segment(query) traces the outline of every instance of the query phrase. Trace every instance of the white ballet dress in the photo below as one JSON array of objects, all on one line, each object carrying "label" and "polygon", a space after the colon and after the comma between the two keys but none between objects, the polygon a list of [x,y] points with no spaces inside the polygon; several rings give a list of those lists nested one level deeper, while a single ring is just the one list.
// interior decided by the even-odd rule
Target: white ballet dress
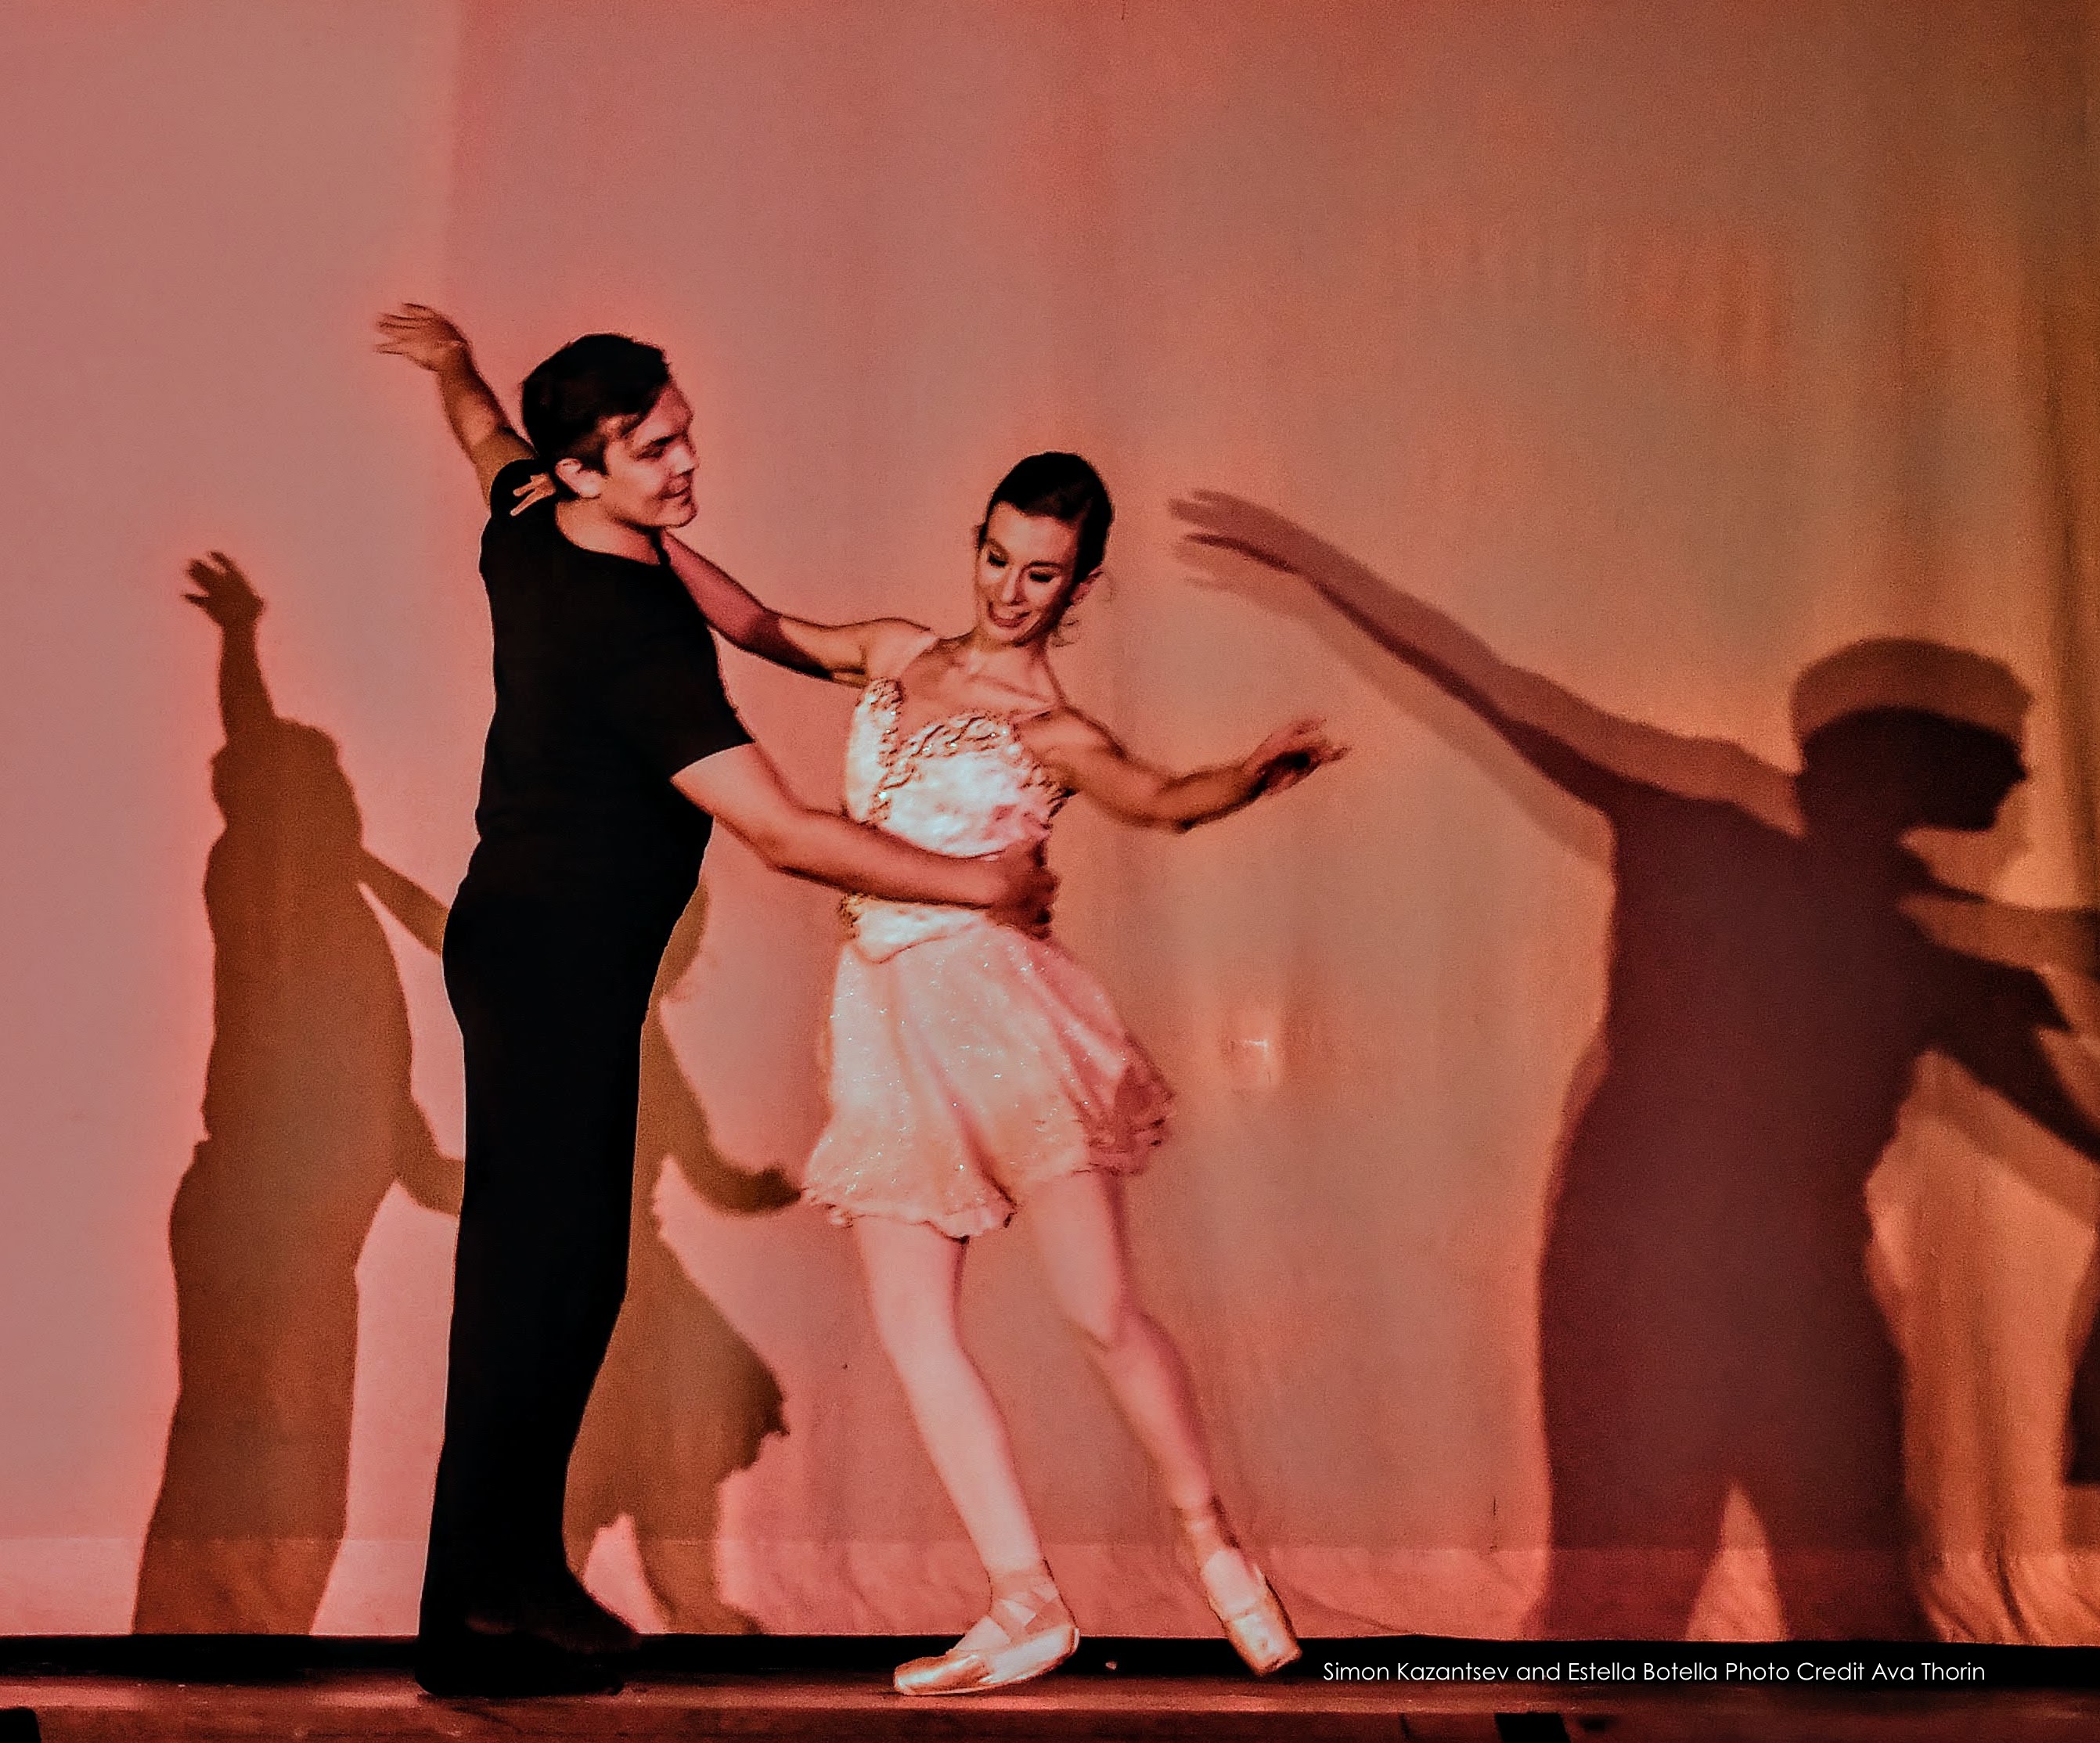
[{"label": "white ballet dress", "polygon": [[[966,1238],[1002,1225],[1036,1185],[1086,1169],[1127,1174],[1140,1168],[1165,1133],[1171,1094],[1095,978],[1053,940],[1033,938],[972,909],[849,897],[842,906],[850,938],[841,952],[827,1024],[831,1116],[810,1161],[803,1194],[842,1222],[871,1216],[929,1223],[951,1237]],[[1067,794],[1001,715],[973,711],[936,719],[906,737],[898,730],[904,692],[893,677],[867,685],[853,717],[845,755],[845,787],[848,814],[936,853],[970,857],[1043,841]]]}]

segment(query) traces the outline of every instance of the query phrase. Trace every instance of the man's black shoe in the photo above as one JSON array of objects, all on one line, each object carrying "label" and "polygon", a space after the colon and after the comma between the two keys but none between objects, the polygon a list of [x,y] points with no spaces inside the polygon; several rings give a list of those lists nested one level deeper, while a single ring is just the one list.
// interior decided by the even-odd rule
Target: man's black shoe
[{"label": "man's black shoe", "polygon": [[466,1630],[479,1635],[499,1637],[525,1636],[548,1643],[569,1653],[609,1659],[629,1655],[639,1647],[639,1636],[626,1622],[598,1603],[565,1569],[560,1579],[543,1586],[483,1604],[470,1604],[464,1613]]},{"label": "man's black shoe", "polygon": [[414,1662],[415,1679],[428,1694],[449,1698],[496,1698],[617,1693],[624,1685],[620,1675],[598,1657],[568,1651],[547,1639],[522,1633],[492,1635],[461,1628],[437,1638],[425,1636],[418,1640]]}]

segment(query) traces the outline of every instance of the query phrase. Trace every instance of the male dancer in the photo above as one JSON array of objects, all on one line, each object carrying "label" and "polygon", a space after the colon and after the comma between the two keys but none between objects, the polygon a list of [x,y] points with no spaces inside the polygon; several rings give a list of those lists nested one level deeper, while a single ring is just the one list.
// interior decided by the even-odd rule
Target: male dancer
[{"label": "male dancer", "polygon": [[[443,1436],[422,1600],[416,1674],[430,1692],[456,1695],[585,1692],[619,1686],[606,1659],[633,1647],[633,1630],[589,1597],[564,1559],[561,1520],[568,1459],[624,1292],[642,1030],[661,953],[693,891],[712,820],[720,819],[777,869],[876,897],[983,907],[1015,924],[1041,922],[1055,881],[1025,849],[982,860],[943,858],[797,801],[729,704],[704,619],[662,559],[660,533],[692,519],[690,411],[657,349],[607,333],[577,339],[533,370],[521,395],[528,445],[511,428],[457,328],[434,310],[410,303],[381,319],[382,349],[429,370],[491,513],[480,558],[493,621],[496,698],[477,813],[479,842],[452,911],[443,950],[447,985],[465,1041],[467,1136]],[[556,496],[516,511],[518,487],[549,466]]]}]

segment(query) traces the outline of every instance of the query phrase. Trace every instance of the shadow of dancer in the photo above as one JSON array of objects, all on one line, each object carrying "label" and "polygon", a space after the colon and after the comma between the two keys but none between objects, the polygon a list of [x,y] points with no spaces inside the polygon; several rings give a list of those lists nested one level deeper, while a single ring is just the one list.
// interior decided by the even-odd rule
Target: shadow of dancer
[{"label": "shadow of dancer", "polygon": [[[2090,916],[2023,914],[1939,882],[1904,841],[1914,830],[1988,832],[2019,781],[2025,689],[1996,661],[1926,642],[1862,642],[1808,668],[1793,697],[1803,766],[1790,775],[1735,744],[1683,738],[1605,713],[1541,676],[1507,665],[1462,628],[1292,523],[1253,504],[1208,492],[1177,506],[1198,563],[1224,584],[1343,620],[1467,709],[1556,788],[1599,814],[1609,827],[1615,889],[1604,1022],[1573,1092],[1541,1273],[1541,1377],[1552,1500],[1552,1566],[1537,1623],[1544,1634],[1681,1635],[1715,1553],[1732,1487],[1759,1516],[1788,1632],[1798,1636],[1917,1637],[1927,1632],[1911,1576],[1901,1451],[1902,1368],[1868,1282],[1865,1182],[1890,1140],[1921,1057],[1934,1050],[2089,1158],[2100,1154],[2100,1131],[2060,1078],[2080,1057],[2042,1039],[2071,1025],[2036,964],[2000,961],[1949,947],[1914,911],[1933,905],[2005,947],[2089,949]],[[1278,571],[1308,582],[1317,599],[1279,593]]]},{"label": "shadow of dancer", "polygon": [[[666,947],[642,1030],[635,1189],[626,1295],[569,1465],[563,1530],[571,1569],[580,1577],[599,1530],[631,1520],[642,1574],[664,1624],[672,1632],[749,1633],[757,1625],[720,1598],[715,1569],[721,1483],[754,1462],[766,1437],[785,1431],[781,1389],[762,1359],[689,1277],[664,1234],[655,1203],[668,1168],[674,1166],[704,1202],[733,1215],[770,1212],[797,1202],[796,1185],[777,1169],[749,1173],[727,1160],[713,1143],[707,1115],[677,1060],[661,1013],[698,956],[704,932],[708,894],[703,885],[692,898]],[[435,952],[441,945],[443,909],[435,903],[437,925],[416,935]]]},{"label": "shadow of dancer", "polygon": [[688,1276],[665,1238],[655,1203],[668,1169],[674,1167],[703,1200],[725,1212],[753,1215],[796,1202],[796,1186],[778,1170],[744,1172],[716,1149],[705,1113],[681,1067],[663,1023],[662,1008],[698,956],[706,921],[705,887],[695,894],[665,949],[642,1032],[634,1207],[627,1295],[571,1459],[564,1518],[569,1560],[580,1574],[598,1529],[631,1518],[642,1570],[664,1623],[673,1632],[755,1632],[757,1624],[721,1599],[715,1563],[721,1483],[753,1463],[768,1436],[785,1432],[781,1389],[764,1361]]},{"label": "shadow of dancer", "polygon": [[433,947],[443,924],[442,904],[364,850],[357,802],[328,735],[276,714],[259,664],[255,626],[263,603],[232,561],[218,553],[190,565],[191,600],[220,627],[219,702],[226,743],[212,761],[213,792],[225,822],[209,858],[203,891],[214,942],[214,1029],[201,1110],[205,1134],[174,1198],[169,1233],[177,1293],[179,1380],[162,1479],[139,1569],[133,1626],[140,1632],[307,1633],[311,1626],[342,1535],[358,1318],[357,1262],[382,1200],[397,1180],[422,1205],[457,1211],[461,1165],[440,1152],[410,1088],[411,1038],[399,971],[368,890]]}]

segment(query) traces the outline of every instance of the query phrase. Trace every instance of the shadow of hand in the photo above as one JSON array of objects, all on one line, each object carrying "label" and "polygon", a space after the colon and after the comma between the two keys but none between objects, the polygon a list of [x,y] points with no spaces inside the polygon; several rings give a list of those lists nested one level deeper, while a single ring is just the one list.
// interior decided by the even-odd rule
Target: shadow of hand
[{"label": "shadow of hand", "polygon": [[1497,673],[1512,673],[1479,639],[1442,612],[1397,586],[1348,553],[1274,511],[1223,492],[1199,491],[1170,504],[1171,513],[1187,525],[1180,554],[1196,567],[1198,582],[1241,594],[1264,606],[1317,624],[1337,611],[1394,655],[1445,683],[1447,673],[1476,692]]},{"label": "shadow of hand", "polygon": [[1316,614],[1319,602],[1312,589],[1295,583],[1312,582],[1322,565],[1349,559],[1294,523],[1258,505],[1219,491],[1198,491],[1170,502],[1170,512],[1185,526],[1178,554],[1198,585],[1242,594],[1265,607],[1303,617]]},{"label": "shadow of hand", "polygon": [[709,1171],[704,1186],[695,1184],[706,1201],[719,1209],[735,1214],[761,1214],[777,1211],[796,1202],[801,1194],[794,1181],[782,1170],[772,1167],[753,1173],[726,1164]]},{"label": "shadow of hand", "polygon": [[214,550],[187,565],[187,574],[197,591],[183,595],[223,629],[233,629],[253,624],[260,616],[264,604],[238,566],[223,552]]},{"label": "shadow of hand", "polygon": [[397,1163],[397,1180],[414,1202],[424,1208],[455,1217],[461,1211],[464,1184],[464,1163],[459,1158],[448,1156],[433,1145],[426,1151],[419,1151]]},{"label": "shadow of hand", "polygon": [[[1379,579],[1354,558],[1291,519],[1263,505],[1222,491],[1198,490],[1170,502],[1170,512],[1185,524],[1185,549],[1198,561],[1208,561],[1204,554],[1212,550],[1232,553],[1278,573],[1317,583],[1325,577],[1348,573],[1367,579]],[[1254,580],[1236,569],[1227,572],[1226,585],[1247,585]]]},{"label": "shadow of hand", "polygon": [[1410,661],[1421,655],[1464,665],[1464,656],[1487,651],[1443,614],[1418,600],[1350,554],[1273,510],[1222,492],[1198,491],[1170,503],[1171,512],[1187,526],[1180,551],[1198,583],[1240,594],[1270,609],[1317,623],[1337,609],[1396,655]]}]

